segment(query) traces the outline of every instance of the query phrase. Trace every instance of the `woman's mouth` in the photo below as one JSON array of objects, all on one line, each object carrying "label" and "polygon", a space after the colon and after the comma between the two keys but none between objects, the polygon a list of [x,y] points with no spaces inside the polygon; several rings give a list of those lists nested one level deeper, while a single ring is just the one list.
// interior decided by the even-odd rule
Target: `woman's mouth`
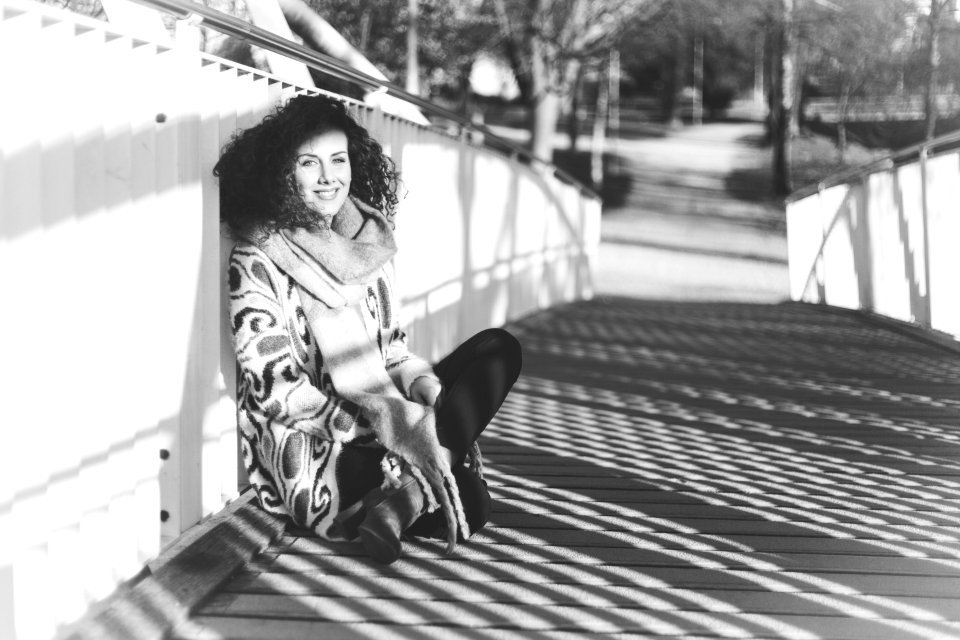
[{"label": "woman's mouth", "polygon": [[337,196],[339,189],[337,188],[331,188],[329,189],[320,189],[314,190],[314,194],[321,200],[334,200]]}]

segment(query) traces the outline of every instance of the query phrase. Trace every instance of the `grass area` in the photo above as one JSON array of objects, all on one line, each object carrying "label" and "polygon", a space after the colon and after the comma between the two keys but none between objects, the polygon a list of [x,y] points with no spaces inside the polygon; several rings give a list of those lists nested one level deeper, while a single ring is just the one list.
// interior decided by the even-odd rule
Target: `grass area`
[{"label": "grass area", "polygon": [[889,149],[873,149],[854,143],[849,143],[845,154],[844,161],[840,163],[835,142],[821,135],[805,132],[793,140],[791,152],[791,161],[792,181],[795,188],[799,188],[816,183],[833,174],[868,164],[889,154]]}]

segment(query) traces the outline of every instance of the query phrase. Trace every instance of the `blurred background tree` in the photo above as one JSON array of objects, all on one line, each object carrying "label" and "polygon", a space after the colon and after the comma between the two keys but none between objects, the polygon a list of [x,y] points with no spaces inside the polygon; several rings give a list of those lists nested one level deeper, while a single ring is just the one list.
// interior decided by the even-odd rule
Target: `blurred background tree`
[{"label": "blurred background tree", "polygon": [[839,162],[843,162],[848,142],[846,126],[852,99],[863,98],[882,99],[904,94],[903,62],[908,55],[911,37],[908,18],[913,8],[907,0],[847,0],[837,4],[812,4],[803,16],[800,36],[804,44],[806,80],[806,94],[836,98],[836,143]]},{"label": "blurred background tree", "polygon": [[609,51],[627,24],[648,0],[490,0],[481,4],[481,11],[492,11],[498,26],[500,52],[507,60],[516,78],[521,100],[529,110],[530,149],[535,156],[547,159],[552,157],[553,141],[561,112],[571,101],[585,65],[596,64],[608,59]]},{"label": "blurred background tree", "polygon": [[682,120],[683,101],[693,99],[689,92],[684,96],[684,89],[694,88],[694,49],[697,41],[703,42],[703,92],[701,96],[705,107],[718,116],[731,104],[734,97],[750,90],[755,79],[756,65],[764,62],[757,55],[757,42],[762,43],[771,0],[739,0],[735,2],[718,3],[710,0],[663,0],[649,4],[644,14],[628,22],[620,46],[623,64],[629,83],[625,88],[627,95],[652,95],[658,99],[661,118],[678,125]]}]

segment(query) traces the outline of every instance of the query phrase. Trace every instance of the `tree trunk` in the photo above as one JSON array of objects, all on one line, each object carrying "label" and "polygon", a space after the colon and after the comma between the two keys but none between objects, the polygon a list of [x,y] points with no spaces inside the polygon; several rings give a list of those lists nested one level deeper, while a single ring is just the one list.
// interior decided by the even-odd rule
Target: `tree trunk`
[{"label": "tree trunk", "polygon": [[569,150],[572,152],[576,150],[580,126],[580,111],[581,107],[580,98],[583,82],[583,66],[578,69],[571,93],[570,106],[569,112],[567,115],[567,132],[569,139]]},{"label": "tree trunk", "polygon": [[418,0],[408,0],[408,21],[407,44],[407,57],[405,89],[409,93],[416,95],[420,94],[419,77],[418,50]]},{"label": "tree trunk", "polygon": [[606,128],[609,94],[607,79],[601,71],[598,75],[598,93],[593,124],[593,130],[591,144],[591,179],[594,189],[598,191],[603,187],[603,157],[605,142],[605,132]]},{"label": "tree trunk", "polygon": [[925,91],[925,137],[928,141],[935,136],[936,124],[938,115],[937,96],[938,92],[940,59],[939,44],[941,28],[941,16],[948,0],[931,0],[929,20],[928,67],[928,76]]},{"label": "tree trunk", "polygon": [[680,127],[682,124],[682,113],[683,91],[685,83],[687,62],[686,49],[686,39],[681,35],[677,40],[675,44],[674,64],[672,71],[672,81],[671,85],[672,95],[668,117],[668,122],[671,127]]},{"label": "tree trunk", "polygon": [[801,51],[802,44],[797,32],[796,20],[791,20],[788,45],[790,45],[789,55],[790,59],[791,80],[790,99],[790,117],[788,130],[791,140],[800,134],[803,71],[802,64],[803,57]]},{"label": "tree trunk", "polygon": [[774,24],[768,26],[767,30],[764,35],[765,63],[764,67],[765,99],[767,110],[765,123],[768,143],[775,144],[775,121],[780,103],[779,93],[781,69],[779,62],[781,45],[779,28]]},{"label": "tree trunk", "polygon": [[470,81],[470,73],[472,69],[474,60],[471,60],[459,66],[458,71],[459,76],[458,83],[460,90],[461,99],[459,108],[461,113],[472,118],[477,106]]},{"label": "tree trunk", "polygon": [[365,7],[362,12],[360,20],[359,31],[360,31],[358,47],[359,47],[360,51],[366,51],[368,46],[370,32],[371,18],[371,11],[369,7]]},{"label": "tree trunk", "polygon": [[620,93],[621,65],[619,49],[615,48],[610,50],[609,63],[610,68],[609,79],[609,118],[608,127],[614,138],[619,137],[620,123]]},{"label": "tree trunk", "polygon": [[538,35],[531,38],[531,76],[533,95],[530,126],[531,138],[531,153],[536,157],[552,163],[553,151],[553,142],[560,111],[561,97],[556,86],[560,82],[553,82],[553,71],[549,57],[548,46]]},{"label": "tree trunk", "polygon": [[619,173],[620,169],[619,142],[621,131],[620,106],[620,83],[622,75],[620,53],[619,49],[613,48],[610,53],[609,64],[610,68],[609,87],[609,115],[607,128],[609,135],[611,157],[613,164],[612,171]]},{"label": "tree trunk", "polygon": [[762,38],[758,37],[755,46],[754,69],[754,87],[753,91],[754,103],[757,108],[762,107],[765,101],[764,73],[765,63],[764,50],[765,44]]},{"label": "tree trunk", "polygon": [[560,110],[561,97],[554,90],[548,89],[538,95],[533,106],[533,114],[531,126],[531,153],[536,157],[552,163],[553,149],[553,142]]},{"label": "tree trunk", "polygon": [[838,159],[838,163],[842,165],[845,161],[845,154],[847,147],[847,138],[846,123],[849,104],[850,86],[848,82],[843,82],[838,107],[837,141]]},{"label": "tree trunk", "polygon": [[535,98],[529,70],[525,68],[521,51],[521,45],[511,27],[504,0],[494,0],[493,4],[497,19],[498,28],[504,45],[506,55],[514,74],[521,100],[526,104],[531,105]]},{"label": "tree trunk", "polygon": [[704,63],[703,38],[699,34],[694,37],[694,51],[693,78],[694,82],[693,111],[692,120],[694,125],[702,125],[703,121],[703,67]]},{"label": "tree trunk", "polygon": [[793,15],[794,0],[781,0],[782,20],[779,30],[779,48],[777,76],[774,88],[777,95],[771,115],[774,153],[774,188],[781,195],[787,195],[792,189],[790,162],[790,123],[794,100],[793,34],[794,30]]},{"label": "tree trunk", "polygon": [[683,94],[686,82],[689,60],[688,49],[690,42],[687,34],[688,22],[686,13],[687,7],[684,0],[672,0],[670,7],[675,29],[675,36],[673,56],[673,67],[669,70],[670,78],[670,94],[667,100],[667,108],[666,119],[669,126],[676,128],[682,125]]}]

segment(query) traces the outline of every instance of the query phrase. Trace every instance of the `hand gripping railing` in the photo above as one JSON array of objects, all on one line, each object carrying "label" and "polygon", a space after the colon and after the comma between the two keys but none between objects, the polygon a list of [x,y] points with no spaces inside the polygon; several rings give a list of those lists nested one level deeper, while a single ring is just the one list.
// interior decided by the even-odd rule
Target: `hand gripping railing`
[{"label": "hand gripping railing", "polygon": [[486,142],[491,141],[508,150],[508,155],[515,156],[529,163],[543,165],[560,179],[579,188],[585,195],[597,199],[601,198],[596,192],[551,162],[535,156],[522,147],[495,134],[489,128],[472,122],[467,118],[411,93],[388,81],[374,77],[346,65],[332,57],[287,39],[235,17],[188,0],[131,0],[139,4],[168,13],[180,19],[202,19],[204,25],[220,33],[243,39],[272,52],[300,62],[313,69],[371,90],[381,90],[394,97],[412,104],[433,115],[456,123],[462,131],[469,131],[483,134],[486,146],[492,146]]}]

